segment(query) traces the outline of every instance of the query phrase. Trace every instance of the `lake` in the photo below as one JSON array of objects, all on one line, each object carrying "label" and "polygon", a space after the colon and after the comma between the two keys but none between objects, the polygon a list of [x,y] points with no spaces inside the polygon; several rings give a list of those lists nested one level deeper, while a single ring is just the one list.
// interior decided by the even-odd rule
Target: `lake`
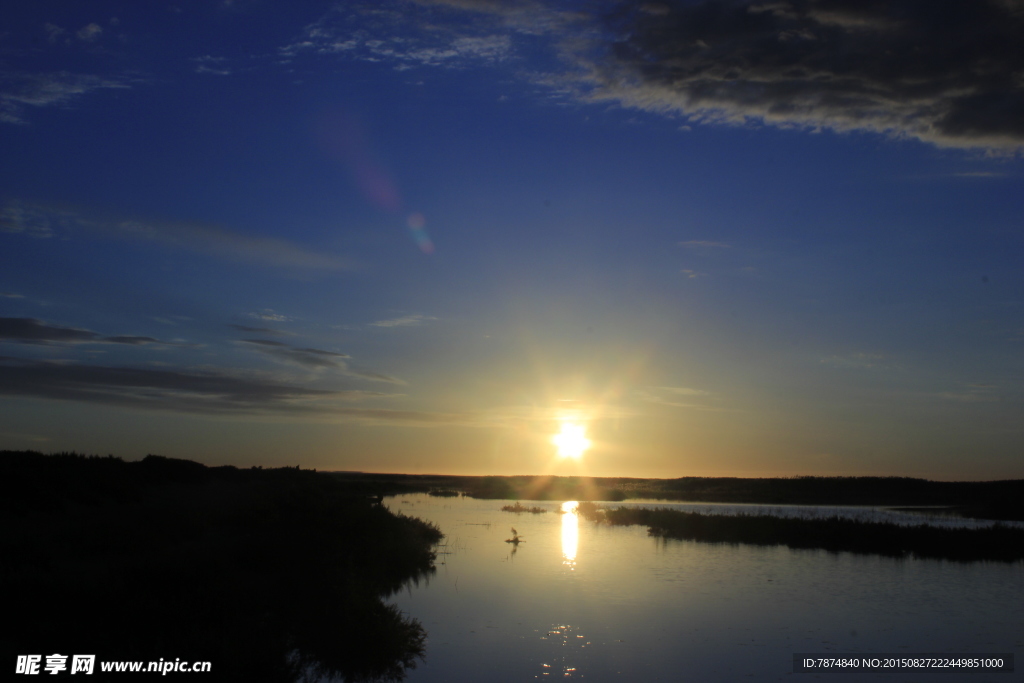
[{"label": "lake", "polygon": [[[651,538],[643,526],[608,527],[559,512],[560,502],[522,502],[550,510],[542,514],[511,514],[500,509],[512,501],[433,497],[419,494],[388,498],[389,509],[437,523],[446,536],[438,557],[436,574],[392,598],[403,611],[420,621],[428,631],[427,656],[407,677],[409,682],[565,680],[608,681],[710,681],[841,680],[1003,682],[1020,679],[1018,673],[934,672],[793,674],[793,653],[1008,653],[1024,647],[1024,563],[959,563],[931,560],[901,560],[882,557],[743,545],[737,546]],[[839,514],[871,518],[921,520],[921,516],[866,508],[813,508],[790,506],[723,506],[722,512],[771,510],[775,514]],[[645,505],[701,510],[715,506],[651,501]],[[506,543],[514,527],[523,543]],[[929,518],[936,524],[952,523],[939,515]]]}]

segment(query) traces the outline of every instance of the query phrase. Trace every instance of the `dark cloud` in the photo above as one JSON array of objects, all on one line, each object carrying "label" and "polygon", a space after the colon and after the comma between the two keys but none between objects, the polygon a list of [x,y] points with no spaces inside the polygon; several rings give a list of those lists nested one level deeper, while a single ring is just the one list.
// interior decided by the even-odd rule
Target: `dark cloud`
[{"label": "dark cloud", "polygon": [[102,340],[109,343],[114,343],[132,345],[162,344],[165,343],[155,338],[144,336],[135,336],[119,335],[121,336],[106,337]]},{"label": "dark cloud", "polygon": [[232,376],[224,373],[211,371],[200,372],[50,363],[0,358],[0,395],[83,401],[112,405],[207,413],[246,413],[266,411],[302,412],[315,409],[302,401],[344,396],[342,392],[309,389],[280,382]]},{"label": "dark cloud", "polygon": [[94,342],[100,340],[100,335],[88,330],[51,325],[47,325],[43,321],[31,318],[0,318],[0,340],[34,344]]},{"label": "dark cloud", "polygon": [[43,321],[32,318],[6,318],[0,318],[0,341],[4,341],[42,345],[57,343],[108,343],[138,346],[152,344],[174,346],[181,346],[182,344],[162,341],[152,337],[123,335],[106,337],[89,330],[48,324]]},{"label": "dark cloud", "polygon": [[[1024,50],[1019,48],[1024,29],[1024,2],[1017,0],[616,0],[591,3],[545,1],[501,2],[494,0],[415,0],[417,5],[472,16],[479,33],[479,17],[491,17],[487,28],[511,36],[510,53],[543,34],[562,67],[522,72],[559,95],[587,102],[616,102],[624,106],[681,117],[690,123],[765,124],[788,128],[872,131],[898,137],[914,138],[944,146],[1012,151],[1024,146]],[[432,14],[421,22],[432,27],[440,16]]]},{"label": "dark cloud", "polygon": [[699,121],[741,122],[752,119],[777,125],[848,130],[868,130],[913,137],[943,145],[1015,148],[1024,144],[1024,51],[1019,47],[1024,30],[1024,3],[1019,0],[803,0],[752,2],[713,0],[699,4],[622,2],[605,19],[606,53],[593,71],[596,97],[611,97],[650,110],[675,111]]},{"label": "dark cloud", "polygon": [[382,393],[353,390],[334,391],[311,389],[283,382],[251,377],[240,377],[217,371],[168,370],[40,362],[0,356],[0,396],[9,396],[78,401],[122,407],[165,410],[210,415],[284,414],[305,415],[416,425],[472,422],[466,415],[376,408],[342,407],[328,401],[349,401],[388,396]]}]

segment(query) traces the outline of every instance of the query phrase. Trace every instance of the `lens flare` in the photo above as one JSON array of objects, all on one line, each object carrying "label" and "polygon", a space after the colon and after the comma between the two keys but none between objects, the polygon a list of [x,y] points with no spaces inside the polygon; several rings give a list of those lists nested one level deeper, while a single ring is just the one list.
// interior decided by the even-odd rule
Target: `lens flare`
[{"label": "lens flare", "polygon": [[410,215],[407,220],[407,224],[413,239],[425,254],[430,254],[434,252],[434,247],[433,243],[425,229],[426,220],[422,213],[417,212]]}]

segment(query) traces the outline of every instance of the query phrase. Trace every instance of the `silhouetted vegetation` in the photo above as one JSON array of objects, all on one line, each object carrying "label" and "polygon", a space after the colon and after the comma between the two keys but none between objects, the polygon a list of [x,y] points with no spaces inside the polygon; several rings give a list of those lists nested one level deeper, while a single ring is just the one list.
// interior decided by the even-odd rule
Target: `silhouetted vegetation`
[{"label": "silhouetted vegetation", "polygon": [[295,468],[262,469],[210,468],[195,462],[150,456],[139,462],[66,453],[50,456],[29,452],[0,452],[0,604],[5,605],[0,635],[4,660],[13,663],[15,654],[94,653],[99,659],[151,661],[166,657],[213,662],[209,680],[292,681],[307,676],[340,677],[347,681],[400,680],[424,653],[425,629],[383,600],[405,584],[431,575],[440,531],[431,524],[393,513],[329,476]]},{"label": "silhouetted vegetation", "polygon": [[431,489],[428,491],[428,495],[436,497],[457,497],[462,494],[458,491],[450,489]]},{"label": "silhouetted vegetation", "polygon": [[914,506],[942,506],[951,514],[983,519],[1024,521],[1024,480],[977,482],[940,482],[902,477],[803,477],[781,478],[722,478],[684,477],[675,479],[605,478],[538,476],[486,476],[402,475],[356,473],[333,473],[346,485],[370,492],[396,493],[426,492],[433,488],[444,488],[462,492],[475,498],[517,500],[585,500],[616,501],[639,498],[697,502],[830,505]]},{"label": "silhouetted vegetation", "polygon": [[721,543],[768,545],[783,545],[796,549],[822,549],[833,552],[848,552],[899,557],[935,558],[962,561],[988,560],[1017,561],[1024,559],[1024,530],[1000,525],[980,529],[946,528],[922,525],[911,527],[888,523],[863,522],[835,517],[824,519],[783,518],[765,515],[713,515],[660,508],[621,508],[600,511],[593,505],[585,507],[581,503],[580,514],[591,520],[603,520],[612,525],[647,525],[651,536]]},{"label": "silhouetted vegetation", "polygon": [[526,513],[539,514],[547,512],[546,509],[539,507],[528,507],[524,506],[518,501],[513,505],[506,505],[501,508],[502,511],[510,512],[518,514]]}]

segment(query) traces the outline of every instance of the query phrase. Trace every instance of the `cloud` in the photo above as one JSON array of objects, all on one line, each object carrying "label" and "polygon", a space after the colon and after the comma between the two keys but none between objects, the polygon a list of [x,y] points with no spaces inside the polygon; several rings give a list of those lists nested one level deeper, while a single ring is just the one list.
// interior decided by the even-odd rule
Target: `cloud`
[{"label": "cloud", "polygon": [[732,246],[726,243],[703,240],[691,240],[689,241],[682,241],[678,243],[678,246],[689,248],[729,248]]},{"label": "cloud", "polygon": [[95,234],[121,239],[152,242],[171,247],[241,262],[275,267],[306,270],[338,270],[351,268],[351,264],[342,258],[307,249],[281,239],[247,235],[217,226],[184,222],[137,220],[91,216],[75,210],[10,201],[0,209],[0,231],[25,233],[39,237],[50,237],[58,228],[68,232],[75,229],[84,229]]},{"label": "cloud", "polygon": [[0,358],[0,395],[83,401],[118,406],[173,410],[185,412],[224,414],[263,412],[305,412],[315,409],[304,402],[341,396],[342,392],[309,389],[281,382],[233,376],[222,372],[209,371],[161,370],[90,365],[60,364]]},{"label": "cloud", "polygon": [[226,76],[231,74],[232,70],[225,65],[226,58],[222,57],[216,57],[209,55],[193,58],[192,61],[197,63],[195,71],[196,73]]},{"label": "cloud", "polygon": [[10,202],[0,208],[0,232],[15,233],[20,233],[39,238],[50,238],[53,234],[50,218],[46,213],[38,211],[31,207],[15,202]]},{"label": "cloud", "polygon": [[353,376],[358,377],[372,381],[382,382],[399,385],[405,385],[406,382],[398,378],[384,374],[379,373],[348,368],[346,374]]},{"label": "cloud", "polygon": [[965,389],[959,391],[939,392],[933,395],[936,397],[946,401],[952,401],[960,403],[980,403],[997,402],[1001,398],[993,391],[998,388],[994,385],[982,384],[968,384]]},{"label": "cloud", "polygon": [[319,349],[294,347],[279,341],[256,339],[245,339],[238,342],[248,346],[254,350],[275,359],[306,368],[316,370],[329,368],[337,370],[348,376],[374,381],[400,385],[405,385],[404,381],[388,375],[351,368],[347,361],[352,357],[347,354]]},{"label": "cloud", "polygon": [[75,74],[62,71],[49,73],[31,74],[12,72],[0,72],[0,122],[24,124],[23,113],[26,107],[41,107],[65,104],[76,98],[96,90],[129,88],[130,79],[106,77],[87,74]]},{"label": "cloud", "polygon": [[0,298],[21,299],[25,296],[16,293],[0,292]]},{"label": "cloud", "polygon": [[215,226],[178,222],[157,222],[128,220],[104,224],[100,227],[118,236],[158,242],[170,246],[238,261],[285,268],[327,270],[339,270],[351,267],[347,261],[338,257],[310,250],[280,239],[252,236]]},{"label": "cloud", "polygon": [[396,318],[377,321],[369,324],[372,326],[388,328],[397,327],[405,327],[418,326],[428,321],[434,320],[438,320],[438,318],[421,314],[413,314]]},{"label": "cloud", "polygon": [[1024,10],[1015,0],[966,0],[938,4],[924,0],[796,0],[767,3],[713,0],[699,4],[671,4],[660,15],[641,11],[639,2],[620,3],[604,25],[613,35],[604,46],[604,58],[591,71],[594,100],[611,99],[646,110],[677,113],[694,122],[763,123],[783,127],[845,131],[860,130],[914,138],[945,146],[964,147],[1016,148],[1024,144],[1024,53],[1017,47],[1024,28]]},{"label": "cloud", "polygon": [[103,31],[102,27],[95,23],[91,23],[78,30],[76,34],[79,39],[85,42],[92,42],[96,40]]},{"label": "cloud", "polygon": [[707,391],[684,387],[660,386],[662,387],[653,387],[653,388],[676,395],[695,396],[701,396],[708,395]]},{"label": "cloud", "polygon": [[339,406],[334,401],[346,402],[391,397],[387,394],[355,390],[332,391],[307,388],[291,383],[258,377],[233,375],[223,371],[142,368],[50,363],[0,357],[0,395],[56,400],[81,401],[96,404],[207,415],[233,416],[270,414],[299,416],[312,415],[325,419],[353,420],[370,423],[422,426],[473,422],[471,418],[463,414]]},{"label": "cloud", "polygon": [[819,359],[821,363],[843,369],[869,369],[879,367],[886,368],[880,363],[885,359],[885,355],[857,352],[841,356],[836,355]]},{"label": "cloud", "polygon": [[66,30],[63,28],[54,24],[49,23],[45,23],[44,28],[48,37],[48,42],[55,43],[62,35],[66,34]]},{"label": "cloud", "polygon": [[390,63],[400,70],[421,66],[459,68],[474,64],[491,64],[509,60],[513,55],[512,37],[503,34],[477,31],[466,34],[468,26],[463,25],[457,30],[447,27],[442,23],[425,19],[428,15],[412,5],[389,9],[386,3],[375,2],[340,5],[306,28],[299,40],[279,49],[279,54],[285,62],[303,53],[334,54],[361,61]]},{"label": "cloud", "polygon": [[[419,19],[425,25],[436,26],[446,16],[435,9],[471,15],[447,24],[448,30],[476,36],[488,30],[513,40],[508,52],[516,52],[517,43],[540,35],[561,64],[530,75],[532,81],[583,103],[608,103],[680,118],[684,126],[699,124],[761,125],[808,130],[865,131],[952,147],[1016,152],[1024,143],[1024,52],[1018,47],[1024,31],[1024,9],[1019,0],[955,0],[939,3],[923,0],[711,0],[700,2],[653,2],[649,0],[610,0],[604,3],[575,3],[571,12],[560,2],[498,2],[494,0],[422,0],[417,4],[436,11]],[[307,37],[310,47],[324,51],[337,34]]]},{"label": "cloud", "polygon": [[420,411],[362,408],[339,408],[331,412],[335,414],[351,418],[356,418],[369,423],[390,424],[403,424],[409,426],[427,426],[447,424],[476,424],[476,419],[472,416],[461,413],[437,413]]},{"label": "cloud", "polygon": [[43,321],[32,318],[15,318],[1,317],[0,322],[0,341],[39,345],[87,343],[103,343],[129,345],[133,346],[148,345],[182,346],[182,343],[162,341],[153,337],[121,335],[117,336],[104,336],[89,330],[48,324]]},{"label": "cloud", "polygon": [[955,177],[968,178],[1002,178],[1007,176],[1007,173],[980,171],[975,171],[973,172],[962,172],[951,174]]},{"label": "cloud", "polygon": [[261,311],[251,312],[248,315],[253,318],[261,320],[276,322],[284,322],[291,319],[268,308]]},{"label": "cloud", "polygon": [[228,324],[227,326],[241,332],[278,336],[292,336],[292,333],[263,327],[256,327],[234,324]]},{"label": "cloud", "polygon": [[238,342],[254,347],[261,353],[305,367],[317,369],[322,368],[332,368],[348,370],[344,360],[351,357],[346,354],[311,348],[297,348],[277,341],[254,339],[245,339]]},{"label": "cloud", "polygon": [[703,397],[706,401],[712,395],[707,391],[686,387],[658,386],[651,386],[633,391],[633,395],[642,401],[675,408],[681,408],[705,411],[721,411],[725,409],[700,401]]}]

